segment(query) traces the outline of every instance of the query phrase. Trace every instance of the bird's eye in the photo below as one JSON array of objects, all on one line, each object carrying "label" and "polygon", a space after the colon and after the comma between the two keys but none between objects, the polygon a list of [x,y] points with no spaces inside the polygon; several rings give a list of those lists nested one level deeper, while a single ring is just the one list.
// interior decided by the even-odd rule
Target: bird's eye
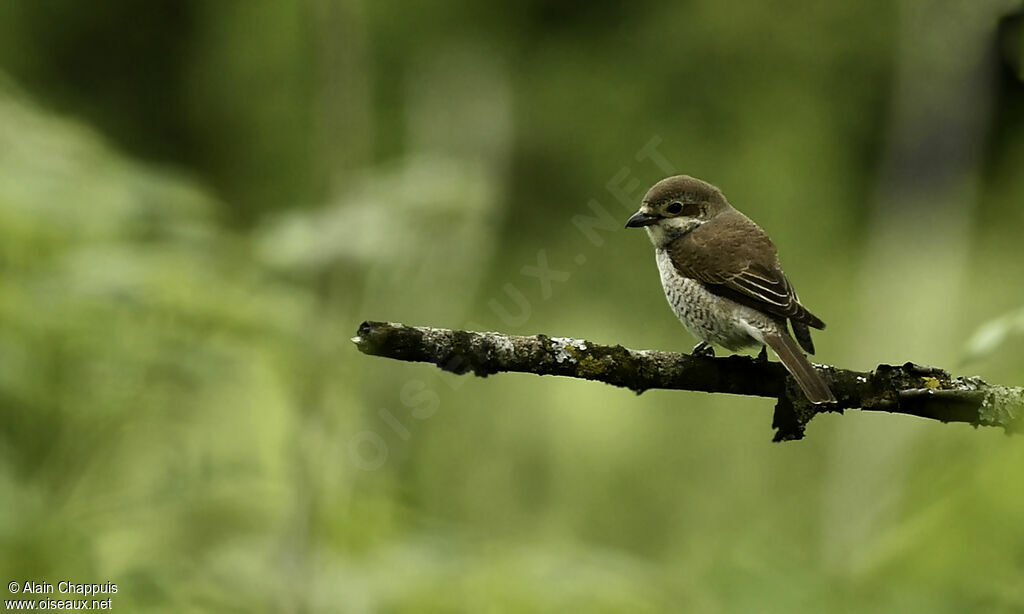
[{"label": "bird's eye", "polygon": [[670,204],[667,208],[667,212],[671,214],[677,214],[681,212],[683,208],[680,202],[675,202]]}]

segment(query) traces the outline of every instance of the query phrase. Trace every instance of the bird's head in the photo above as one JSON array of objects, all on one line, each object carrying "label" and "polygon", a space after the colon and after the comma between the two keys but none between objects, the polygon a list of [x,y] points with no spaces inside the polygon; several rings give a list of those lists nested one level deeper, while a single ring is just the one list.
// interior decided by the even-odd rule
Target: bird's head
[{"label": "bird's head", "polygon": [[719,189],[708,183],[686,175],[679,175],[666,178],[655,184],[645,195],[640,208],[626,223],[626,228],[645,227],[655,247],[662,247],[679,237],[707,222],[720,213],[731,207]]}]

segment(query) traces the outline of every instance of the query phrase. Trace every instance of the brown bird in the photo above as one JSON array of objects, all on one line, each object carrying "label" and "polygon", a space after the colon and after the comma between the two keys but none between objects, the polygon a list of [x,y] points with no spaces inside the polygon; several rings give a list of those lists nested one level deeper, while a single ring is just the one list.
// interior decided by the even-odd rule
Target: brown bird
[{"label": "brown bird", "polygon": [[[714,355],[712,343],[733,350],[758,345],[771,347],[812,403],[835,402],[832,392],[801,351],[815,353],[809,328],[824,329],[825,324],[802,305],[780,266],[774,244],[758,225],[730,205],[718,188],[696,178],[680,175],[663,179],[648,191],[639,210],[627,222],[626,227],[645,227],[656,250],[656,259],[666,297],[677,317],[700,341],[692,352],[701,355]],[[788,332],[787,321],[791,324],[796,341]]]}]

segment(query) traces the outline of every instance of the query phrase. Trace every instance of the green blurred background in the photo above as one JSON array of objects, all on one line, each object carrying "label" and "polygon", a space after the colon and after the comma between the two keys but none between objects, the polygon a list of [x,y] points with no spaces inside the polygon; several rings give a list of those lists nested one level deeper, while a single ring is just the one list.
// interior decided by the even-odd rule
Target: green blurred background
[{"label": "green blurred background", "polygon": [[[665,305],[647,237],[620,227],[650,183],[677,171],[710,180],[772,235],[802,300],[830,324],[816,339],[819,361],[859,369],[910,360],[1024,386],[1024,40],[1019,1],[719,2],[482,3],[463,0],[411,3],[356,0],[147,1],[2,0],[0,12],[0,580],[116,582],[115,609],[134,612],[1024,612],[1024,442],[999,431],[879,414],[818,417],[800,443],[770,444],[770,400],[660,390],[642,395],[583,381],[514,375],[475,379],[359,354],[349,341],[362,319],[578,337],[641,348],[687,350],[694,343]],[[539,262],[560,273],[547,288],[527,271]],[[583,233],[579,216],[598,219],[598,229]]]}]

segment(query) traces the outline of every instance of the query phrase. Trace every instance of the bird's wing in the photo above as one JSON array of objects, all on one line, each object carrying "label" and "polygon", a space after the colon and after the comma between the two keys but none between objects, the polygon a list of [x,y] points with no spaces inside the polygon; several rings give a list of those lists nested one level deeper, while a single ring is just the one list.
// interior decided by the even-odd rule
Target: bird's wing
[{"label": "bird's wing", "polygon": [[701,226],[673,241],[668,248],[671,261],[681,275],[702,282],[709,291],[766,313],[821,329],[825,324],[801,305],[790,283],[779,265],[775,248],[764,231],[738,211],[733,210],[719,214],[713,221]]}]

